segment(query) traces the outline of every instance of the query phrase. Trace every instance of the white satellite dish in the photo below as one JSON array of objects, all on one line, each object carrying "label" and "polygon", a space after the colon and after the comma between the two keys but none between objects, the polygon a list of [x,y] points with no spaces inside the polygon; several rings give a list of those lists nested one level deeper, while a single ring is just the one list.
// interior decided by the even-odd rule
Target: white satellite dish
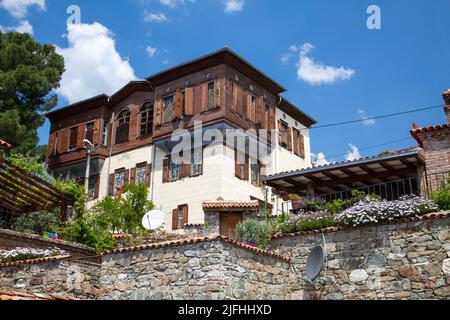
[{"label": "white satellite dish", "polygon": [[323,247],[319,245],[313,248],[310,253],[307,259],[306,266],[306,278],[310,281],[314,281],[319,275],[323,268],[325,260],[325,251]]},{"label": "white satellite dish", "polygon": [[142,225],[145,229],[150,230],[155,230],[162,226],[162,223],[163,225],[165,219],[165,215],[162,211],[158,210],[152,210],[147,213],[146,213],[142,219]]}]

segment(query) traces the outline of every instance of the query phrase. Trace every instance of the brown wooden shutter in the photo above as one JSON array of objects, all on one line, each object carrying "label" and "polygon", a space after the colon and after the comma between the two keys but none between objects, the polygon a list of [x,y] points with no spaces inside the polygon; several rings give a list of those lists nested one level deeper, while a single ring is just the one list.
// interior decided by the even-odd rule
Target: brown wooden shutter
[{"label": "brown wooden shutter", "polygon": [[162,178],[163,182],[169,182],[169,159],[164,159],[163,162],[163,176]]},{"label": "brown wooden shutter", "polygon": [[95,178],[95,182],[94,197],[92,198],[97,199],[98,199],[99,195],[100,178],[100,175],[97,175]]},{"label": "brown wooden shutter", "polygon": [[137,171],[136,167],[132,168],[131,167],[130,174],[130,184],[135,184],[136,182],[136,169]]},{"label": "brown wooden shutter", "polygon": [[240,174],[240,165],[238,161],[239,157],[239,152],[237,148],[235,150],[235,176],[240,179],[242,178]]},{"label": "brown wooden shutter", "polygon": [[270,107],[269,114],[269,127],[270,129],[274,129],[276,128],[275,125],[276,124],[275,121],[275,107]]},{"label": "brown wooden shutter", "polygon": [[[113,127],[111,122],[108,123],[107,134],[107,145],[110,146],[112,145],[112,139]],[[105,122],[106,121],[108,120],[103,120],[103,126]]]},{"label": "brown wooden shutter", "polygon": [[304,159],[305,157],[305,150],[304,141],[304,137],[300,132],[299,134],[299,138],[298,136],[299,140],[299,153],[300,157]]},{"label": "brown wooden shutter", "polygon": [[249,155],[246,155],[245,159],[244,174],[244,180],[248,181],[249,179],[249,166],[250,168],[249,161]]},{"label": "brown wooden shutter", "polygon": [[183,226],[187,224],[188,224],[188,206],[186,205],[182,207],[182,220],[183,218],[182,224]]},{"label": "brown wooden shutter", "polygon": [[47,153],[46,151],[47,158],[53,155],[53,151],[55,150],[55,146],[56,132],[54,132],[49,135],[49,137],[47,149]]},{"label": "brown wooden shutter", "polygon": [[65,128],[61,130],[61,134],[59,138],[58,138],[60,142],[60,152],[57,153],[63,153],[68,151],[69,147],[69,142],[70,136],[69,138],[70,133],[70,129],[69,128]]},{"label": "brown wooden shutter", "polygon": [[191,164],[190,163],[186,163],[183,161],[184,162],[181,165],[180,179],[181,178],[189,177],[190,175],[191,168]]},{"label": "brown wooden shutter", "polygon": [[[82,124],[78,126],[77,131],[77,136],[76,145],[78,149],[80,149],[84,148],[83,140],[85,139],[85,133],[86,129],[85,124]],[[71,139],[72,141],[72,136]]]},{"label": "brown wooden shutter", "polygon": [[145,183],[146,185],[150,186],[151,180],[152,164],[147,164],[146,170]]},{"label": "brown wooden shutter", "polygon": [[278,123],[278,139],[279,145],[282,145],[283,141],[282,140],[282,132],[284,129],[283,130],[283,125],[281,120],[279,120]]},{"label": "brown wooden shutter", "polygon": [[115,174],[110,174],[109,177],[108,191],[108,195],[110,195],[110,196],[114,194]]},{"label": "brown wooden shutter", "polygon": [[299,155],[299,144],[298,131],[295,129],[292,130],[293,136],[293,148],[294,154]]},{"label": "brown wooden shutter", "polygon": [[242,88],[238,85],[236,85],[237,95],[236,100],[237,108],[237,112],[239,115],[243,116],[245,115],[244,110],[244,104]]},{"label": "brown wooden shutter", "polygon": [[217,80],[215,83],[215,106],[217,107],[221,107],[222,105],[222,92],[223,94],[222,83],[223,81],[221,80]]},{"label": "brown wooden shutter", "polygon": [[208,85],[207,83],[203,83],[201,86],[201,112],[207,111],[208,109]]},{"label": "brown wooden shutter", "polygon": [[100,126],[101,122],[100,120],[96,120],[94,123],[94,132],[93,139],[92,141],[94,145],[99,145],[101,141],[101,138],[102,130],[100,130]]},{"label": "brown wooden shutter", "polygon": [[254,115],[252,103],[252,98],[253,96],[251,94],[247,94],[247,107],[246,116],[247,120],[254,122],[253,115]]},{"label": "brown wooden shutter", "polygon": [[129,177],[130,169],[129,171],[128,169],[124,171],[124,184],[128,184],[129,182]]},{"label": "brown wooden shutter", "polygon": [[238,89],[236,84],[234,83],[232,83],[232,98],[231,111],[233,112],[237,112],[238,94]]},{"label": "brown wooden shutter", "polygon": [[288,146],[288,150],[291,151],[292,151],[293,142],[292,141],[292,128],[289,127],[287,130],[287,137],[288,143],[287,141]]},{"label": "brown wooden shutter", "polygon": [[176,92],[175,97],[175,101],[174,118],[176,119],[181,118],[182,112],[182,94],[180,90],[178,89]]},{"label": "brown wooden shutter", "polygon": [[193,88],[186,88],[185,91],[185,105],[184,114],[190,116],[194,115],[194,92]]},{"label": "brown wooden shutter", "polygon": [[262,96],[257,98],[256,109],[255,123],[258,124],[263,125],[264,114],[265,110],[264,97]]},{"label": "brown wooden shutter", "polygon": [[155,126],[160,126],[162,123],[162,101],[161,99],[157,99],[155,103],[154,114],[154,118]]},{"label": "brown wooden shutter", "polygon": [[172,214],[172,230],[177,230],[178,228],[178,207],[177,209],[173,209]]}]

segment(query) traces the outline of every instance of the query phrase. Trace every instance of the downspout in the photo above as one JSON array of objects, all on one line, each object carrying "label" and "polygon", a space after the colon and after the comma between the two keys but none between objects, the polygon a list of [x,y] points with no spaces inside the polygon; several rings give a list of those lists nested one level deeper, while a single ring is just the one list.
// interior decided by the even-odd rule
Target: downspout
[{"label": "downspout", "polygon": [[113,111],[111,121],[111,138],[109,151],[108,168],[107,178],[106,191],[105,196],[109,196],[108,195],[110,180],[111,161],[113,144],[115,138],[114,135],[115,118],[115,114]]},{"label": "downspout", "polygon": [[[277,162],[278,154],[278,149],[279,141],[275,142],[274,151],[275,149],[274,156],[274,166],[275,172],[273,173],[278,173],[278,160]],[[276,105],[276,109],[279,109],[278,108],[282,101],[282,97],[280,96],[278,96],[278,101]],[[278,195],[276,198],[276,202],[277,214],[279,210],[279,198]],[[277,121],[275,121],[277,119],[274,119],[275,127],[276,125],[277,127]],[[278,139],[278,134],[275,134],[275,139]],[[275,111],[275,116],[276,118],[276,114],[277,110],[276,110]],[[282,214],[284,214],[283,209],[282,207]],[[279,128],[276,128],[276,130],[279,130]]]},{"label": "downspout", "polygon": [[[154,201],[154,191],[155,179],[156,159],[156,147],[152,139],[152,163],[151,182],[150,199],[153,203]],[[155,89],[153,86],[151,82],[147,80],[150,86],[154,93],[153,104],[155,107],[156,93]]]}]

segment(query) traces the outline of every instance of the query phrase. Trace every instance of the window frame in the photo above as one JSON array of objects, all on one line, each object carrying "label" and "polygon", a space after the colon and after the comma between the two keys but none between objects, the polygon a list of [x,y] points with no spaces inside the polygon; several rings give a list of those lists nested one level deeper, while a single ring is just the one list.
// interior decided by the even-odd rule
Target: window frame
[{"label": "window frame", "polygon": [[[146,183],[147,167],[147,163],[145,162],[137,164],[136,163],[136,168],[135,179],[134,183],[137,185],[140,184],[144,184]],[[140,174],[138,174],[140,170],[144,169],[143,178],[143,179],[140,183],[138,179],[139,175]]]},{"label": "window frame", "polygon": [[[208,110],[215,109],[216,107],[215,103],[216,101],[216,88],[217,86],[216,81],[211,81],[207,83],[207,108]],[[210,87],[212,84],[212,93]],[[211,101],[212,99],[212,103],[211,105]]]},{"label": "window frame", "polygon": [[[162,98],[161,105],[162,111],[161,109],[162,114],[161,119],[162,117],[162,124],[166,124],[171,122],[175,120],[174,114],[176,101],[175,93],[174,93],[167,95]],[[167,113],[166,108],[170,106],[171,107],[169,115],[169,119],[166,119],[166,117]],[[172,101],[172,103],[170,105],[165,103],[167,99],[171,99]]]},{"label": "window frame", "polygon": [[103,120],[102,137],[101,145],[103,146],[107,146],[108,144],[108,133],[109,121],[107,120]]},{"label": "window frame", "polygon": [[[69,140],[68,151],[71,152],[76,151],[78,148],[78,130],[79,130],[78,126],[76,126],[69,129]],[[75,137],[75,141],[72,141],[73,137],[74,135]],[[72,132],[76,132],[75,133],[73,136]]]},{"label": "window frame", "polygon": [[[95,130],[95,122],[90,122],[85,124],[85,132],[84,137],[92,143],[93,143]],[[92,126],[92,128],[88,129],[88,126]],[[90,136],[88,138],[88,131]],[[92,139],[89,139],[90,138]]]},{"label": "window frame", "polygon": [[[117,187],[122,186],[125,184],[125,177],[126,169],[124,168],[120,168],[122,169],[117,169],[114,173],[114,181],[113,194],[114,196],[117,195],[118,192]],[[122,184],[117,184],[118,180],[119,182],[117,175],[120,174],[122,175]]]},{"label": "window frame", "polygon": [[[282,120],[281,119],[280,123],[284,130],[285,131],[281,131],[281,140],[279,143],[281,147],[287,150],[288,150],[289,146],[289,140],[288,142],[289,136],[289,124]],[[281,129],[280,127],[279,130]]]},{"label": "window frame", "polygon": [[[144,102],[139,109],[139,122],[140,136],[143,137],[150,136],[153,134],[154,112],[154,103],[152,102]],[[144,114],[146,120],[147,121],[143,122]],[[144,110],[143,109],[144,107],[148,107]],[[143,129],[144,125],[146,127]]]},{"label": "window frame", "polygon": [[[124,109],[120,112],[119,113],[117,117],[117,122],[115,140],[115,144],[117,144],[129,141],[130,126],[131,120],[131,112],[128,108]],[[126,139],[125,138],[121,138],[121,140],[118,140],[119,135],[119,131],[123,125],[127,125],[129,126],[125,129],[127,130]],[[127,114],[127,116],[123,117],[122,116],[123,114]],[[122,124],[121,121],[125,121]]]}]

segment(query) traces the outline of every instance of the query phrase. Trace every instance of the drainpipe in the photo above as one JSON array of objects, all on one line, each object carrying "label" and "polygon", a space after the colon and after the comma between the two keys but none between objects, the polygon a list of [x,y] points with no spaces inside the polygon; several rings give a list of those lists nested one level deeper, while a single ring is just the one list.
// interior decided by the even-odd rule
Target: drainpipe
[{"label": "drainpipe", "polygon": [[[274,161],[274,172],[275,174],[278,173],[278,160],[277,162],[278,156],[278,142],[277,140],[274,144],[274,157],[273,155]],[[276,210],[278,214],[279,208],[279,198],[277,195],[276,200]],[[277,110],[278,109],[278,108],[282,101],[282,97],[280,96],[279,95],[278,100],[276,105]],[[270,140],[278,139],[278,135],[276,133],[274,138],[275,138]],[[282,214],[284,214],[283,209],[283,202],[282,205]],[[275,127],[277,122],[276,123],[275,119],[274,118]],[[275,111],[275,117],[276,115],[276,110]],[[278,130],[278,128],[275,129]]]},{"label": "drainpipe", "polygon": [[111,121],[111,139],[109,151],[108,168],[107,176],[106,191],[105,196],[108,196],[108,193],[109,189],[111,164],[112,150],[115,137],[114,136],[115,117],[115,113],[113,111]]}]

